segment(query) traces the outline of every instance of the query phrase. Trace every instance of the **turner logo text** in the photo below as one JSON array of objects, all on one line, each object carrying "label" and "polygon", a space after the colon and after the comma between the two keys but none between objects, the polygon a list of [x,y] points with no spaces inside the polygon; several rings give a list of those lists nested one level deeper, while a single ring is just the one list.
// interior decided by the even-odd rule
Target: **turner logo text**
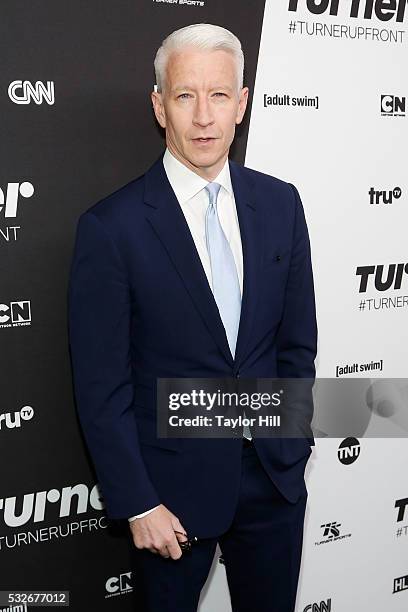
[{"label": "turner logo text", "polygon": [[4,215],[5,218],[15,218],[17,215],[17,209],[19,198],[19,196],[26,198],[30,198],[34,192],[34,186],[29,182],[16,183],[12,182],[7,184],[6,195],[0,186],[0,210]]},{"label": "turner logo text", "polygon": [[64,487],[60,490],[54,489],[25,494],[22,499],[15,497],[8,497],[0,500],[0,512],[2,512],[4,524],[9,527],[20,527],[30,522],[38,523],[50,518],[50,514],[57,511],[59,518],[69,517],[71,513],[80,514],[86,513],[89,509],[102,510],[104,507],[97,484],[90,490],[86,484],[81,483],[73,486]]},{"label": "turner logo text", "polygon": [[356,270],[356,275],[360,277],[359,293],[363,293],[367,291],[367,288],[374,288],[378,291],[385,291],[389,289],[393,289],[397,290],[401,288],[403,280],[408,273],[408,263],[394,263],[387,265],[377,265],[359,266]]},{"label": "turner logo text", "polygon": [[320,15],[327,12],[330,16],[348,16],[352,18],[377,19],[381,21],[386,22],[393,20],[400,23],[404,21],[406,5],[406,0],[390,0],[388,3],[381,0],[344,0],[289,0],[288,10],[296,12],[300,8],[306,8],[314,15]]}]

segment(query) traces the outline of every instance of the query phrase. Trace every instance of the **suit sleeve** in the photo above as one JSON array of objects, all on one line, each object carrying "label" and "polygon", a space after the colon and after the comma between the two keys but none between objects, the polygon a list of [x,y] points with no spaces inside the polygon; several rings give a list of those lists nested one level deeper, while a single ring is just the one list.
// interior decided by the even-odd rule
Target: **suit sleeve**
[{"label": "suit sleeve", "polygon": [[312,390],[315,377],[315,367],[314,362],[317,351],[317,328],[313,277],[310,242],[303,206],[298,192],[295,186],[290,184],[294,199],[295,205],[292,250],[285,295],[283,314],[277,334],[277,361],[278,377],[285,379],[304,379],[300,381],[294,381],[290,388],[292,401],[290,407],[296,420],[296,425],[301,431],[301,435],[307,438],[310,444],[314,444],[313,434],[310,425],[314,412]]},{"label": "suit sleeve", "polygon": [[131,372],[130,330],[131,322],[130,295],[126,272],[116,246],[99,218],[91,212],[86,212],[79,219],[70,274],[68,293],[68,323],[75,396],[80,422],[96,471],[108,516],[113,519],[127,518],[158,505],[160,501],[148,474],[141,455],[138,437],[137,424],[133,408],[133,386]]}]

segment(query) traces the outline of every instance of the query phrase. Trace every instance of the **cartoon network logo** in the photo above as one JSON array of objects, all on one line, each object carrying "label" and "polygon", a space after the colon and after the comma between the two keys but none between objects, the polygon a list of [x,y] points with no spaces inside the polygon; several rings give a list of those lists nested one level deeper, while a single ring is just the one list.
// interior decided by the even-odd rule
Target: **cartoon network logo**
[{"label": "cartoon network logo", "polygon": [[119,575],[110,577],[106,580],[105,587],[106,592],[105,599],[110,598],[115,596],[124,595],[129,593],[133,591],[133,587],[131,582],[132,572],[127,572]]},{"label": "cartoon network logo", "polygon": [[36,81],[34,85],[29,81],[16,80],[11,82],[8,88],[8,93],[10,100],[17,104],[28,104],[32,101],[39,106],[43,101],[52,106],[55,102],[54,81],[46,81],[46,84],[40,81]]},{"label": "cartoon network logo", "polygon": [[90,509],[98,510],[103,510],[104,506],[100,492],[97,484],[95,484],[90,491],[86,484],[80,483],[73,486],[67,486],[60,489],[51,489],[47,491],[40,491],[32,493],[24,494],[22,498],[17,496],[4,498],[0,499],[0,512],[5,525],[9,527],[21,527],[29,522],[38,523],[44,521],[47,513],[56,509],[59,518],[69,517],[72,512],[76,514],[84,514]]},{"label": "cartoon network logo", "polygon": [[20,411],[16,411],[12,413],[8,412],[6,413],[0,414],[0,430],[4,429],[4,427],[8,429],[20,428],[22,426],[22,422],[31,420],[34,415],[34,409],[30,406],[24,406]]},{"label": "cartoon network logo", "polygon": [[22,301],[14,301],[7,303],[0,303],[0,328],[11,327],[26,326],[31,324],[31,302],[28,300]]}]

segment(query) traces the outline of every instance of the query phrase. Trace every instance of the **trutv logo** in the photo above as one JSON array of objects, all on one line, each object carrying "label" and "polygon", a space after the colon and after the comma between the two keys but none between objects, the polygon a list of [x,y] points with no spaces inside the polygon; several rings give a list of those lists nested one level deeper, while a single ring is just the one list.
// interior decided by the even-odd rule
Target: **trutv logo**
[{"label": "trutv logo", "polygon": [[400,23],[404,21],[407,0],[391,0],[387,2],[383,0],[289,0],[288,10],[295,12],[300,8],[306,7],[308,11],[314,15],[320,15],[327,12],[330,16],[337,16],[342,14],[347,15],[352,18],[363,18],[368,20],[375,18],[381,21],[387,22],[393,19]]},{"label": "trutv logo", "polygon": [[373,187],[371,187],[368,193],[369,195],[370,205],[387,204],[392,204],[396,200],[401,199],[402,191],[400,187],[396,187],[391,190],[378,190]]},{"label": "trutv logo", "polygon": [[8,412],[6,413],[0,414],[0,430],[4,429],[3,425],[8,429],[13,429],[22,427],[22,422],[28,421],[32,419],[34,415],[34,411],[32,407],[27,405],[20,409],[20,410],[13,413]]}]

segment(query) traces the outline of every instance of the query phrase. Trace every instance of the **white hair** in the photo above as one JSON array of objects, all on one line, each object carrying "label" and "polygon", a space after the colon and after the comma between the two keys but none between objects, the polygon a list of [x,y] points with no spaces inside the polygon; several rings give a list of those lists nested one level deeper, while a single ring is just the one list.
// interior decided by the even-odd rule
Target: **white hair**
[{"label": "white hair", "polygon": [[156,54],[154,62],[154,67],[156,78],[157,91],[162,93],[165,85],[167,64],[170,56],[173,52],[180,51],[188,46],[207,51],[223,50],[232,54],[235,60],[237,77],[237,84],[238,92],[243,86],[244,57],[240,41],[232,32],[220,26],[206,23],[197,23],[176,30],[167,36],[163,41]]}]

